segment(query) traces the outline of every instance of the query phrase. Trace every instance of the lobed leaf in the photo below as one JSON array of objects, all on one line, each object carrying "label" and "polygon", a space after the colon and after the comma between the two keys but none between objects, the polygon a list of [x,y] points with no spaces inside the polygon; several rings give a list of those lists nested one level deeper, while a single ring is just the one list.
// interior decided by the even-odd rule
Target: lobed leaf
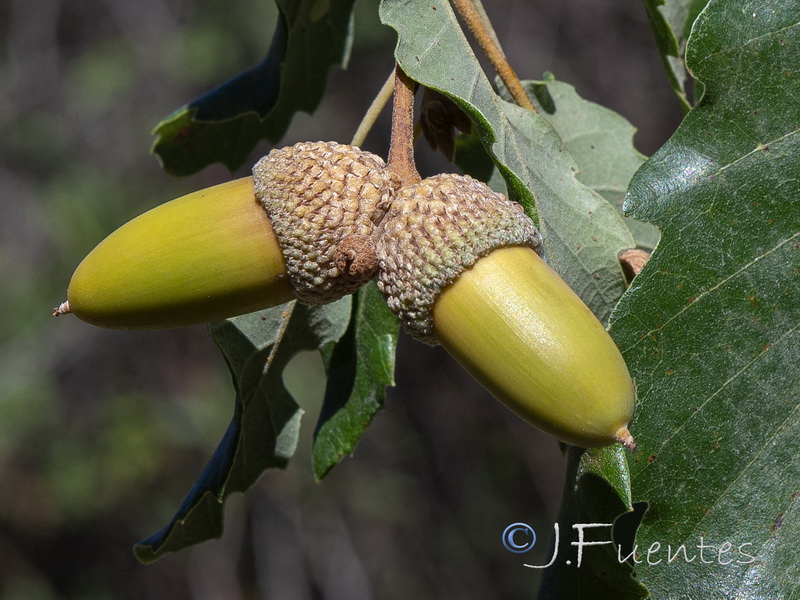
[{"label": "lobed leaf", "polygon": [[283,136],[294,114],[299,111],[314,112],[322,97],[328,68],[346,62],[351,36],[352,11],[355,0],[276,0],[280,14],[268,53],[262,62],[174,112],[157,125],[153,132],[156,137],[152,150],[160,159],[165,170],[174,175],[189,175],[219,161],[232,171],[243,164],[257,143],[264,139],[275,143]]},{"label": "lobed leaf", "polygon": [[639,403],[632,431],[640,447],[630,468],[634,499],[648,504],[637,538],[637,574],[655,597],[794,598],[800,593],[800,570],[796,550],[800,542],[800,299],[800,102],[800,4],[778,0],[747,0],[736,3],[711,0],[695,22],[687,47],[687,65],[704,86],[705,94],[667,143],[635,174],[625,205],[633,216],[657,224],[663,233],[659,246],[612,317],[611,332],[624,354],[638,385]]},{"label": "lobed leaf", "polygon": [[255,483],[266,468],[285,467],[296,448],[302,412],[284,386],[282,378],[283,369],[298,351],[329,347],[345,333],[350,318],[351,300],[350,296],[324,307],[307,307],[293,302],[266,310],[210,324],[208,330],[222,352],[231,372],[236,393],[233,418],[213,457],[169,523],[160,531],[139,543],[135,548],[136,556],[143,562],[152,562],[163,555],[221,535],[224,516],[224,501],[232,492],[244,492]]}]

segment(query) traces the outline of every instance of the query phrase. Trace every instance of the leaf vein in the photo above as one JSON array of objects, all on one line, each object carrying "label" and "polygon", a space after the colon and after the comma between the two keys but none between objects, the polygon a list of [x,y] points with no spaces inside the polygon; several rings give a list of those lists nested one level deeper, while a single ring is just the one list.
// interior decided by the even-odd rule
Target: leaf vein
[{"label": "leaf vein", "polygon": [[755,147],[749,152],[739,157],[735,160],[725,165],[723,165],[711,176],[718,176],[738,163],[743,161],[754,154],[762,152],[768,147],[780,143],[794,135],[800,133],[800,128],[796,128],[789,131],[785,134],[779,137],[760,144]]},{"label": "leaf vein", "polygon": [[684,307],[666,320],[665,322],[656,329],[652,329],[642,336],[632,345],[624,349],[623,354],[630,352],[654,334],[667,328],[668,325],[679,318],[688,310],[695,309],[699,302],[723,287],[752,266],[786,245],[791,243],[796,239],[800,238],[800,232],[797,232],[774,246],[767,251],[756,256],[732,273],[723,278],[713,286],[699,293],[693,302]]},{"label": "leaf vein", "polygon": [[741,52],[741,50],[762,41],[784,33],[789,33],[794,29],[800,27],[800,22],[796,22],[776,30],[768,31],[761,35],[749,39],[745,42],[741,44],[728,46],[715,52],[710,52],[704,55],[702,62],[711,61],[715,60],[720,61],[723,56],[730,52]]},{"label": "leaf vein", "polygon": [[[729,484],[726,488],[719,493],[712,506],[714,506],[727,494],[728,494],[745,475],[753,465],[760,461],[771,445],[771,441],[777,438],[786,430],[787,424],[795,422],[794,417],[800,413],[800,403],[798,403],[792,412],[788,414],[786,419],[781,423],[780,427],[774,428],[768,437],[764,438],[764,442],[748,463],[741,468],[737,475]],[[693,527],[687,539],[692,537],[699,530],[701,525],[710,517],[712,511],[709,508]],[[757,357],[756,360],[761,357]]]},{"label": "leaf vein", "polygon": [[[747,363],[735,372],[701,403],[688,419],[687,419],[668,436],[663,441],[660,447],[661,451],[674,440],[690,422],[696,418],[701,418],[701,414],[704,408],[732,383],[745,373],[768,353],[781,344],[788,337],[798,331],[799,325],[790,329],[781,336],[773,343],[766,346]],[[800,409],[800,402],[796,407]]]}]

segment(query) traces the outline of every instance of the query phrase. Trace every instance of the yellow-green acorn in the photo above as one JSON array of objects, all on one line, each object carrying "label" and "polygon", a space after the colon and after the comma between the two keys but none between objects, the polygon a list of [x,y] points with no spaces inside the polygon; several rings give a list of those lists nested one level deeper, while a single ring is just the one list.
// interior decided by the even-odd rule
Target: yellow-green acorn
[{"label": "yellow-green acorn", "polygon": [[261,309],[295,299],[307,304],[325,304],[350,293],[374,276],[377,266],[373,236],[376,224],[381,220],[399,183],[380,157],[353,147],[330,142],[308,142],[274,150],[257,163],[251,176],[195,192],[152,209],[119,228],[96,247],[78,266],[68,287],[68,299],[54,314],[71,313],[92,324],[113,328],[166,328],[212,321]]},{"label": "yellow-green acorn", "polygon": [[470,177],[445,174],[401,188],[383,222],[378,245],[379,287],[411,336],[430,344],[440,344],[486,388],[520,417],[566,443],[583,447],[597,447],[619,442],[633,448],[633,439],[627,428],[634,410],[635,390],[623,358],[608,333],[582,301],[539,256],[540,236],[520,206]]}]

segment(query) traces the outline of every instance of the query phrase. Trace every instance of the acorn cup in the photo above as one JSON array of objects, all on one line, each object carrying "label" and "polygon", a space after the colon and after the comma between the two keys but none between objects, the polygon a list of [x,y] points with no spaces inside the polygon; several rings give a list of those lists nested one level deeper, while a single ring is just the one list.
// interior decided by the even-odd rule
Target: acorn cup
[{"label": "acorn cup", "polygon": [[69,284],[67,301],[55,310],[55,315],[70,313],[92,324],[109,328],[138,329],[165,328],[208,322],[269,307],[294,299],[307,304],[325,304],[348,294],[373,277],[377,268],[373,235],[399,183],[380,157],[351,146],[328,142],[309,142],[274,150],[256,164],[250,176],[189,194],[146,212],[113,232],[80,263]]},{"label": "acorn cup", "polygon": [[380,289],[408,332],[423,343],[440,344],[493,395],[522,418],[565,443],[583,447],[599,447],[619,442],[634,449],[633,439],[627,427],[633,416],[635,390],[624,360],[609,334],[582,301],[538,255],[542,243],[532,221],[524,214],[522,207],[470,177],[448,174],[435,176],[399,190],[384,220],[378,246]]}]

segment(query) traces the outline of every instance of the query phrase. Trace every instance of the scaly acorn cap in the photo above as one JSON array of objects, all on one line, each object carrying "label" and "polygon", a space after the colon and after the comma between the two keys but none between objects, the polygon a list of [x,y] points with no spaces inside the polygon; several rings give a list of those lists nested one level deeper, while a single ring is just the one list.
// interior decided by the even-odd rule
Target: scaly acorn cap
[{"label": "scaly acorn cap", "polygon": [[382,232],[378,244],[378,253],[381,264],[378,286],[384,294],[391,309],[397,314],[405,328],[415,339],[433,345],[439,343],[433,332],[432,308],[442,291],[480,258],[496,248],[517,245],[525,245],[537,250],[541,249],[541,239],[532,221],[524,213],[522,206],[493,191],[484,184],[470,177],[451,174],[442,174],[425,179],[418,183],[404,187],[398,192],[382,225]]},{"label": "scaly acorn cap", "polygon": [[326,304],[351,293],[374,276],[377,266],[373,236],[376,225],[382,220],[400,183],[380,157],[355,147],[331,142],[308,142],[274,150],[258,162],[253,169],[256,195],[269,217],[283,253],[289,278],[299,301],[308,304]]},{"label": "scaly acorn cap", "polygon": [[610,336],[584,303],[539,256],[540,241],[532,222],[506,198],[471,178],[444,174],[400,190],[383,224],[384,234],[377,248],[380,261],[379,285],[408,332],[421,341],[440,344],[493,395],[522,418],[566,443],[583,447],[597,447],[619,442],[633,449],[633,439],[627,428],[633,414],[635,390],[624,360]]},{"label": "scaly acorn cap", "polygon": [[113,328],[165,328],[207,322],[274,306],[293,299],[314,305],[334,301],[370,279],[377,269],[373,235],[376,223],[381,219],[398,183],[379,157],[353,147],[317,141],[274,150],[256,165],[253,176],[211,187],[166,203],[128,222],[105,239],[78,266],[69,285],[68,300],[56,309],[55,315],[71,313],[92,324]]}]

